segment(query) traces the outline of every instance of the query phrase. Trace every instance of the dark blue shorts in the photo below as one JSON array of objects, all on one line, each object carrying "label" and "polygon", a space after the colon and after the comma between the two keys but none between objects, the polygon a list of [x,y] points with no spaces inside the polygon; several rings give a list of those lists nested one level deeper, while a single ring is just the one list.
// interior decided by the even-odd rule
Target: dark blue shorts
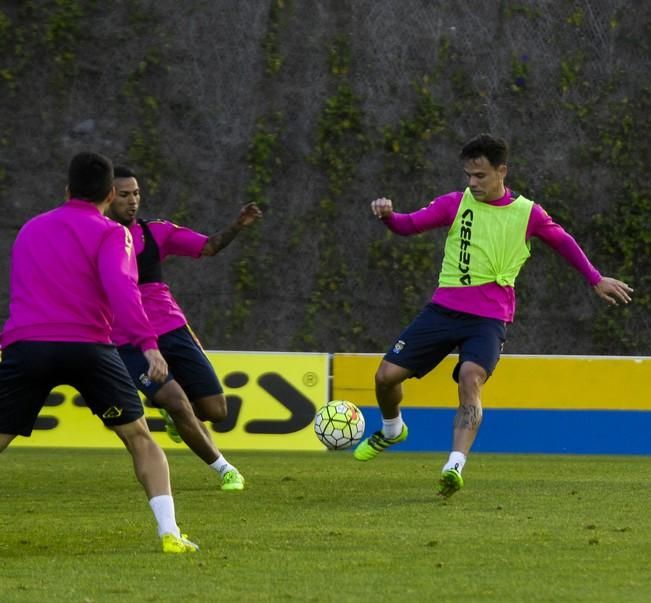
[{"label": "dark blue shorts", "polygon": [[457,382],[460,365],[467,360],[482,366],[489,377],[497,365],[506,336],[506,326],[504,322],[496,319],[481,317],[447,309],[430,302],[403,332],[384,357],[385,360],[414,372],[414,376],[420,378],[432,370],[449,354],[458,349],[459,360],[453,372],[453,378]]},{"label": "dark blue shorts", "polygon": [[[223,393],[223,388],[210,362],[206,356],[201,346],[186,325],[157,337],[160,351],[168,364],[169,372],[166,382],[173,380],[177,381],[191,401],[204,397],[216,395]],[[118,348],[119,353],[137,388],[152,402],[155,395],[163,384],[153,382],[147,378],[148,362],[140,349],[128,345]]]},{"label": "dark blue shorts", "polygon": [[108,427],[130,423],[140,418],[144,412],[139,395],[114,346],[90,343],[21,341],[13,344],[2,350],[2,360],[0,364],[0,433],[29,436],[47,397],[53,388],[60,385],[69,385],[78,390],[87,405]]}]

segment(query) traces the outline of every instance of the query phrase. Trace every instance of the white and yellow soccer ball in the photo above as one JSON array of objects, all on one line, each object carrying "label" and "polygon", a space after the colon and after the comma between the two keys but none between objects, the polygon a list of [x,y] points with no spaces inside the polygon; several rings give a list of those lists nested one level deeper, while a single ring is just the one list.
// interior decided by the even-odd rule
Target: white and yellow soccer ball
[{"label": "white and yellow soccer ball", "polygon": [[314,420],[314,430],[317,437],[328,449],[337,450],[349,448],[357,444],[363,436],[365,428],[365,422],[363,414],[357,406],[348,400],[332,400],[318,410]]}]

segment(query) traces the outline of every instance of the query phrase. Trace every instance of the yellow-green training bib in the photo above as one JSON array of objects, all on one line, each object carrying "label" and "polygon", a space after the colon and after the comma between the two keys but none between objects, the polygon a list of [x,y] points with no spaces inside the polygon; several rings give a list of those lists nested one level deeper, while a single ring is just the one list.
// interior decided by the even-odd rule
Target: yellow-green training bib
[{"label": "yellow-green training bib", "polygon": [[439,280],[439,287],[458,287],[495,282],[501,286],[514,286],[519,271],[530,255],[530,246],[525,236],[533,202],[520,195],[509,205],[497,206],[475,200],[469,188],[464,193],[455,219],[448,233]]}]

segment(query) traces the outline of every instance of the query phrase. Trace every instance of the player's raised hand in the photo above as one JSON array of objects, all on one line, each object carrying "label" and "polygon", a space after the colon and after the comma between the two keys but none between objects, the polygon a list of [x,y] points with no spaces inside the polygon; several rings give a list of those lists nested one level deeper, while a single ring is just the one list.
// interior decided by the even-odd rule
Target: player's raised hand
[{"label": "player's raised hand", "polygon": [[371,202],[371,209],[374,215],[378,218],[385,218],[390,216],[393,212],[392,201],[386,198],[379,198]]},{"label": "player's raised hand", "polygon": [[244,227],[248,226],[257,220],[262,217],[262,212],[256,203],[252,202],[243,206],[240,211],[237,222],[240,227]]},{"label": "player's raised hand", "polygon": [[594,287],[595,292],[603,299],[607,301],[609,304],[618,305],[620,302],[626,304],[631,301],[630,293],[634,290],[624,282],[610,277],[603,277]]}]

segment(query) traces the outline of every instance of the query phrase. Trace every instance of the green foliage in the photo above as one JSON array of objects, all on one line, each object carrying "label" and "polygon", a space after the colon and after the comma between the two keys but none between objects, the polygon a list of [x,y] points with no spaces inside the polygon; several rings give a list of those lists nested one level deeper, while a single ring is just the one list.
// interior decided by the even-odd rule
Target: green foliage
[{"label": "green foliage", "polygon": [[266,73],[271,76],[277,74],[281,69],[285,60],[280,51],[279,44],[279,37],[283,24],[287,18],[287,13],[292,11],[292,6],[291,0],[272,0],[269,12],[267,33],[266,31],[262,44],[265,60]]},{"label": "green foliage", "polygon": [[398,174],[400,178],[409,178],[431,166],[431,162],[428,158],[429,144],[438,135],[444,133],[446,126],[446,121],[443,106],[434,96],[432,88],[433,80],[428,76],[423,76],[421,80],[414,83],[414,88],[416,95],[415,107],[412,115],[400,119],[397,125],[384,127],[382,133],[385,164],[383,176],[385,180]]},{"label": "green foliage", "polygon": [[560,73],[559,86],[562,93],[566,93],[575,86],[581,74],[585,57],[583,50],[578,50],[566,59],[562,60],[560,64]]},{"label": "green foliage", "polygon": [[64,74],[70,75],[74,69],[76,58],[75,50],[79,43],[80,38],[84,35],[80,22],[85,14],[84,8],[79,0],[55,0],[54,4],[55,8],[51,13],[45,26],[44,39],[47,49],[55,64],[59,66]]},{"label": "green foliage", "polygon": [[[272,184],[274,173],[281,167],[280,140],[285,125],[282,113],[275,111],[258,119],[246,156],[249,173],[249,178],[245,188],[247,202],[254,202],[264,211],[270,207],[269,188]],[[261,243],[261,225],[255,224],[247,229],[247,244],[239,259],[232,264],[232,276],[234,284],[234,292],[232,302],[226,312],[226,326],[220,334],[221,342],[228,343],[242,330],[253,309],[253,302],[251,298],[258,286],[258,277],[265,273],[271,260],[268,255],[259,254]],[[293,9],[291,0],[272,0],[269,11],[267,30],[262,42],[265,66],[267,76],[274,76],[280,72],[285,60],[280,50],[279,37],[286,22]],[[218,316],[213,316],[208,323],[211,330],[216,322]]]},{"label": "green foliage", "polygon": [[585,12],[583,8],[577,6],[571,14],[567,17],[566,22],[570,25],[575,26],[573,27],[580,28],[584,24],[585,16]]},{"label": "green foliage", "polygon": [[[252,310],[252,296],[258,286],[258,279],[268,271],[270,260],[269,255],[261,254],[262,235],[260,223],[248,227],[246,233],[247,243],[239,259],[232,265],[232,273],[234,281],[234,292],[232,302],[226,313],[226,327],[220,335],[223,342],[228,343],[242,330]],[[283,115],[277,112],[257,120],[256,128],[246,156],[250,177],[245,189],[248,202],[256,202],[263,211],[270,207],[270,199],[267,192],[273,181],[274,172],[282,166],[280,141],[284,125]]]},{"label": "green foliage", "polygon": [[156,118],[156,113],[145,110],[140,114],[144,117],[141,126],[132,128],[128,153],[129,161],[141,167],[144,171],[144,180],[150,194],[154,195],[160,190],[161,176],[164,164],[164,159],[161,151]]},{"label": "green foliage", "polygon": [[[448,61],[453,54],[448,41],[444,38],[439,47],[437,62],[433,75],[426,75],[414,82],[415,101],[412,112],[403,117],[394,126],[385,126],[382,130],[382,150],[383,166],[381,178],[384,194],[393,197],[395,191],[404,191],[404,182],[425,182],[432,178],[433,165],[432,156],[432,144],[447,132],[448,117],[442,103],[436,97]],[[390,282],[393,290],[399,292],[400,324],[407,324],[420,309],[431,292],[438,266],[442,257],[442,246],[436,233],[430,233],[405,239],[388,232],[383,238],[372,243],[369,249],[369,265],[382,281]]]},{"label": "green foliage", "polygon": [[186,190],[180,194],[171,213],[169,215],[169,220],[174,223],[181,225],[190,223],[192,217],[189,202],[189,192]]},{"label": "green foliage", "polygon": [[[360,159],[369,147],[369,142],[365,134],[360,99],[355,95],[349,82],[345,80],[338,84],[334,95],[326,100],[321,114],[317,122],[317,132],[315,149],[310,159],[312,163],[322,169],[328,180],[329,199],[325,202],[328,208],[332,208],[336,198],[340,197],[355,173]],[[338,71],[341,75],[348,72]]]},{"label": "green foliage", "polygon": [[369,260],[372,267],[378,274],[378,278],[391,283],[393,289],[401,292],[400,315],[400,322],[404,325],[408,324],[422,307],[433,287],[437,270],[442,260],[443,245],[436,234],[430,233],[411,237],[405,240],[388,231],[383,238],[373,242],[369,250]]},{"label": "green foliage", "polygon": [[6,62],[10,49],[10,42],[12,35],[13,24],[10,18],[0,9],[0,57],[2,57],[0,65],[0,82],[2,82],[12,91],[15,87],[15,76],[14,72]]},{"label": "green foliage", "polygon": [[64,93],[68,81],[75,73],[78,60],[77,54],[80,43],[89,38],[88,33],[82,25],[84,19],[96,6],[96,0],[52,0],[46,3],[27,0],[20,3],[16,10],[14,22],[5,12],[0,11],[0,82],[4,83],[11,94],[16,94],[20,82],[35,60],[45,61],[48,66],[53,90],[60,95]]},{"label": "green foliage", "polygon": [[516,93],[522,93],[527,87],[527,83],[530,73],[527,55],[517,55],[513,54],[511,61],[511,78],[512,76],[511,90]]},{"label": "green foliage", "polygon": [[149,48],[144,54],[137,66],[127,79],[122,92],[127,101],[132,105],[137,117],[137,125],[131,130],[128,151],[129,161],[143,170],[145,183],[149,194],[154,195],[160,190],[161,177],[166,168],[166,163],[163,151],[159,125],[160,117],[159,100],[149,93],[149,83],[160,74],[163,62],[160,54],[160,50],[156,48]]},{"label": "green foliage", "polygon": [[[567,200],[572,199],[576,199],[581,197],[581,192],[575,181],[570,179],[564,179],[558,180],[554,178],[553,174],[547,174],[543,186],[540,201],[546,210],[551,216],[555,222],[562,224],[565,229],[578,235],[583,234],[581,225],[576,216],[576,207]],[[518,188],[517,190],[524,193],[524,188]]]},{"label": "green foliage", "polygon": [[527,3],[517,2],[502,2],[501,5],[502,14],[505,19],[509,19],[515,17],[522,17],[533,20],[541,15],[541,9],[534,7]]},{"label": "green foliage", "polygon": [[651,230],[649,226],[649,215],[651,215],[651,189],[643,190],[633,190],[629,185],[624,185],[623,195],[618,203],[607,213],[596,214],[594,224],[601,248],[601,254],[609,256],[603,260],[614,266],[617,277],[629,283],[636,289],[633,306],[613,313],[608,307],[600,310],[595,326],[595,339],[603,352],[631,353],[644,348],[647,342],[647,333],[633,328],[635,316],[647,316],[651,309],[651,264],[649,253],[651,246]]},{"label": "green foliage", "polygon": [[255,132],[246,156],[249,170],[252,174],[246,187],[246,195],[248,200],[256,203],[263,209],[268,207],[267,189],[271,183],[274,172],[282,165],[279,153],[280,145],[280,138],[283,126],[283,115],[277,112],[269,116],[258,119]]},{"label": "green foliage", "polygon": [[637,115],[648,115],[651,110],[651,87],[647,85],[632,99],[625,97],[607,102],[601,108],[598,127],[595,131],[596,144],[591,148],[595,169],[602,169],[607,165],[615,177],[616,188],[605,190],[603,194],[612,196],[613,201],[607,212],[600,212],[595,215],[593,225],[600,250],[599,259],[613,271],[615,275],[631,284],[636,290],[632,306],[616,313],[609,312],[609,308],[601,309],[595,325],[595,339],[601,350],[613,353],[631,353],[645,348],[647,337],[643,330],[633,327],[651,313],[651,254],[651,231],[649,217],[651,213],[651,185],[646,177],[646,158],[651,154],[651,128],[648,120],[638,120]]},{"label": "green foliage", "polygon": [[[25,69],[30,64],[31,58],[30,48],[36,40],[32,41],[33,29],[22,24],[23,13],[21,12],[14,22],[5,12],[0,12],[0,85],[4,85],[11,98],[15,97],[18,85]],[[29,8],[24,6],[23,12]],[[30,22],[27,18],[24,22]]]},{"label": "green foliage", "polygon": [[317,237],[319,249],[319,264],[315,271],[315,279],[305,313],[303,326],[295,336],[296,347],[314,349],[318,331],[323,328],[322,316],[330,317],[327,327],[343,348],[354,351],[358,344],[355,339],[361,328],[353,318],[353,310],[347,290],[356,277],[337,238],[330,236],[333,224],[341,213],[341,205],[346,201],[344,192],[354,177],[361,159],[371,144],[366,132],[360,98],[353,91],[349,80],[350,70],[350,50],[345,37],[338,36],[328,54],[328,67],[336,85],[334,95],[326,99],[317,123],[315,148],[309,160],[323,172],[327,180],[327,192],[320,200],[318,207],[313,210],[316,227],[310,236]]},{"label": "green foliage", "polygon": [[[256,203],[264,211],[270,207],[269,188],[272,184],[274,173],[282,166],[280,140],[285,125],[282,113],[275,111],[258,119],[246,156],[250,176],[245,188],[247,201]],[[253,308],[252,296],[259,285],[257,278],[267,272],[271,260],[269,255],[260,254],[261,240],[261,225],[255,224],[247,229],[247,244],[241,256],[232,266],[232,276],[234,284],[234,292],[232,302],[226,313],[226,326],[220,334],[221,341],[228,344],[244,328]],[[274,76],[280,71],[284,63],[284,58],[280,51],[279,37],[283,27],[293,9],[291,0],[272,0],[269,12],[267,31],[262,42],[267,76]],[[208,325],[212,328],[218,317],[213,316]]]},{"label": "green foliage", "polygon": [[350,48],[346,36],[340,35],[335,38],[334,44],[328,49],[328,65],[330,74],[334,76],[347,76],[350,69],[352,57]]},{"label": "green foliage", "polygon": [[0,10],[0,44],[5,45],[5,41],[8,40],[12,26],[12,21],[4,11]]}]

